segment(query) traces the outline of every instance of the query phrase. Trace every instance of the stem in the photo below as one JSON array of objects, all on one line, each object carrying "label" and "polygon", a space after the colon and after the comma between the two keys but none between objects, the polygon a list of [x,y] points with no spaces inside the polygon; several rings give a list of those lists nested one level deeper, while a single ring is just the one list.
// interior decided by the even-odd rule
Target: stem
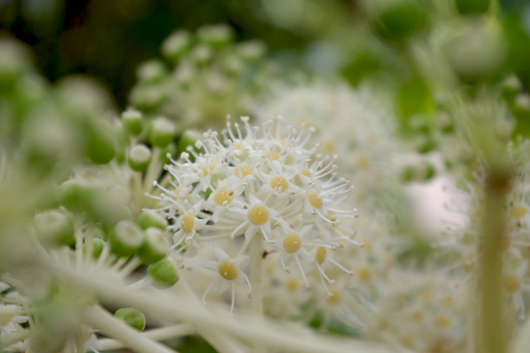
[{"label": "stem", "polygon": [[[261,321],[263,318],[263,255],[264,250],[263,245],[263,237],[259,232],[252,237],[249,246],[250,272],[250,279],[252,294],[251,305],[253,314]],[[263,345],[255,344],[253,349],[257,353],[265,353],[267,348]]]},{"label": "stem", "polygon": [[250,266],[250,281],[252,289],[252,310],[256,317],[263,317],[263,285],[262,281],[263,275],[263,244],[262,235],[258,233],[253,236],[250,242],[249,252]]},{"label": "stem", "polygon": [[88,307],[85,311],[84,319],[87,324],[97,329],[103,334],[110,337],[113,337],[122,342],[124,346],[138,353],[175,353],[175,351],[140,334],[140,332],[130,327],[121,320],[114,317],[100,306],[96,306]]},{"label": "stem", "polygon": [[147,288],[141,291],[131,291],[105,278],[97,278],[73,271],[69,268],[62,267],[52,262],[46,262],[42,263],[53,273],[66,280],[83,288],[94,290],[102,301],[123,307],[130,306],[171,322],[189,322],[195,325],[199,334],[203,335],[207,334],[216,335],[235,348],[222,351],[215,347],[220,353],[231,352],[241,352],[228,338],[228,334],[236,336],[245,341],[270,347],[283,352],[325,353],[354,353],[358,352],[369,353],[388,353],[394,350],[386,350],[382,346],[357,340],[335,337],[326,337],[301,326],[279,328],[277,323],[267,322],[254,322],[239,316],[236,320],[222,317],[223,311],[214,311],[218,315],[214,315],[203,306],[181,278],[178,284],[174,286],[177,296],[171,294],[166,291],[159,291]]},{"label": "stem", "polygon": [[502,272],[503,264],[502,251],[499,245],[506,227],[505,210],[504,210],[506,190],[510,179],[508,173],[493,169],[488,176],[486,183],[485,213],[482,224],[483,240],[483,251],[481,259],[482,309],[482,345],[481,350],[485,353],[505,353],[507,349],[507,335],[505,321],[503,313]]},{"label": "stem", "polygon": [[[141,333],[142,336],[152,340],[161,341],[173,338],[186,336],[194,334],[196,331],[193,325],[189,323],[180,324],[171,326],[152,330]],[[103,350],[107,350],[120,349],[125,347],[123,343],[120,341],[112,339],[102,339],[97,342],[101,345]]]},{"label": "stem", "polygon": [[160,172],[160,165],[159,161],[161,153],[161,149],[158,147],[154,147],[151,161],[146,172],[144,181],[143,186],[143,192],[148,192],[152,187],[155,176],[158,180],[159,175],[156,175],[157,171]]}]

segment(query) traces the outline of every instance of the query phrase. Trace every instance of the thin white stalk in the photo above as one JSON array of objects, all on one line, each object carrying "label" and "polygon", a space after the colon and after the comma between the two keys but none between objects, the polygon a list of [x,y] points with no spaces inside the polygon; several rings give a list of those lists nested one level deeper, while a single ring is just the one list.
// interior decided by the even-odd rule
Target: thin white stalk
[{"label": "thin white stalk", "polygon": [[[262,283],[263,275],[263,237],[259,232],[252,237],[249,246],[250,276],[250,280],[252,292],[251,305],[252,311],[256,318],[263,319],[263,281]],[[260,343],[254,344],[254,351],[257,353],[266,353],[266,347]]]},{"label": "thin white stalk", "polygon": [[160,165],[159,161],[161,153],[161,149],[158,147],[154,147],[151,161],[146,172],[144,181],[143,186],[143,192],[149,192],[153,184],[152,184],[155,179],[159,175],[156,175],[157,170],[160,171]]},{"label": "thin white stalk", "polygon": [[98,330],[103,334],[109,337],[112,337],[122,342],[124,346],[138,353],[173,353],[177,352],[140,334],[140,332],[127,325],[121,320],[114,317],[100,306],[96,305],[86,309],[84,315],[84,321],[93,328]]},{"label": "thin white stalk", "polygon": [[[142,336],[152,340],[159,341],[196,334],[196,331],[193,325],[188,323],[181,324],[170,326],[143,332],[141,334]],[[112,339],[102,339],[97,342],[101,345],[103,350],[120,349],[125,347],[121,341]],[[90,353],[90,350],[86,351]]]},{"label": "thin white stalk", "polygon": [[290,330],[288,326],[278,327],[278,323],[252,320],[248,318],[238,316],[230,319],[225,311],[217,311],[215,316],[203,306],[185,296],[181,294],[184,287],[178,284],[176,286],[178,297],[167,292],[147,288],[142,291],[131,291],[104,278],[94,278],[81,273],[77,273],[68,268],[60,267],[53,263],[46,263],[49,270],[69,281],[80,286],[92,288],[104,302],[133,307],[160,318],[172,322],[189,322],[195,325],[200,335],[206,332],[218,334],[229,333],[238,337],[243,341],[266,346],[285,352],[316,353],[387,353],[394,351],[381,345],[364,342],[353,339],[341,339],[337,337],[326,337],[297,325],[295,330]]}]

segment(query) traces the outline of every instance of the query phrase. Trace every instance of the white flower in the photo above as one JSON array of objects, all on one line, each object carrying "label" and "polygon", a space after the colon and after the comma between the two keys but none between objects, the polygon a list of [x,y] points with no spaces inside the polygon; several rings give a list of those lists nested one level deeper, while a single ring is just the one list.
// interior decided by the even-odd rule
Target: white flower
[{"label": "white flower", "polygon": [[219,280],[221,280],[220,294],[224,292],[230,287],[232,291],[231,312],[233,312],[235,300],[235,284],[242,284],[246,282],[249,288],[249,298],[251,295],[252,291],[250,283],[246,275],[241,268],[241,266],[248,258],[248,256],[240,255],[233,259],[228,256],[223,250],[218,247],[214,247],[214,253],[218,261],[210,261],[202,264],[203,267],[216,271],[216,275],[210,285],[205,292],[201,301],[205,302],[206,296],[215,283]]}]

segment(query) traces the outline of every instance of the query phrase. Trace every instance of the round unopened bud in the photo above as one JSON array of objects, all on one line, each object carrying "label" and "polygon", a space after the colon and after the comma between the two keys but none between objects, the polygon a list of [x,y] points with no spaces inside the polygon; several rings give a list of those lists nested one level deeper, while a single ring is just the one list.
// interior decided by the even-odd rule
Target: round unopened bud
[{"label": "round unopened bud", "polygon": [[44,244],[49,245],[54,245],[63,244],[69,246],[73,245],[75,242],[74,232],[75,232],[73,221],[65,214],[55,211],[48,211],[38,215],[34,219],[33,224],[39,240]]},{"label": "round unopened bud", "polygon": [[264,55],[267,50],[266,45],[262,42],[258,40],[252,40],[241,43],[237,45],[236,50],[240,57],[244,60],[250,61],[258,59]]},{"label": "round unopened bud", "polygon": [[192,146],[193,148],[197,148],[194,146],[197,140],[201,139],[201,134],[198,130],[194,130],[192,129],[190,130],[186,130],[182,135],[178,143],[178,151],[180,152],[184,152],[186,151],[188,146]]},{"label": "round unopened bud", "polygon": [[170,247],[169,243],[163,232],[159,228],[151,227],[144,231],[145,239],[144,243],[138,252],[139,258],[146,264],[151,264],[161,260],[166,256],[169,251]]},{"label": "round unopened bud", "polygon": [[429,152],[435,149],[436,148],[436,144],[432,137],[427,134],[425,134],[419,138],[416,149],[418,153],[424,154]]},{"label": "round unopened bud", "polygon": [[99,123],[91,125],[88,131],[88,142],[86,152],[87,157],[95,164],[105,164],[109,162],[114,158],[115,152],[115,140],[112,134],[110,125],[101,122],[97,122]]},{"label": "round unopened bud", "polygon": [[225,25],[206,25],[198,29],[197,34],[199,41],[209,44],[215,47],[220,47],[226,44],[231,41],[233,36],[233,32],[231,28]]},{"label": "round unopened bud", "polygon": [[73,179],[65,182],[60,186],[60,198],[62,205],[72,212],[88,212],[92,211],[94,202],[101,190],[101,186],[83,179]]},{"label": "round unopened bud", "polygon": [[152,83],[161,81],[168,75],[168,71],[163,63],[157,60],[151,60],[144,63],[138,68],[137,73],[138,78],[140,82],[148,83]]},{"label": "round unopened bud", "polygon": [[175,263],[173,259],[169,257],[166,257],[161,260],[155,263],[150,265],[147,269],[147,273],[154,281],[154,285],[162,289],[168,288],[174,285],[179,279]]},{"label": "round unopened bud", "polygon": [[180,30],[170,35],[162,44],[161,50],[163,55],[167,58],[175,62],[189,47],[191,43],[191,37],[190,33],[184,30]]},{"label": "round unopened bud", "polygon": [[122,123],[124,127],[130,134],[134,135],[138,135],[142,132],[143,128],[143,117],[140,111],[130,108],[122,113],[121,118]]},{"label": "round unopened bud", "polygon": [[417,0],[393,0],[391,1],[374,1],[375,15],[374,27],[379,35],[386,40],[400,40],[405,39],[422,28],[426,22],[424,9],[421,2]]},{"label": "round unopened bud", "polygon": [[130,149],[128,156],[128,163],[130,168],[135,171],[140,172],[145,172],[151,162],[152,155],[150,149],[146,146],[142,144],[139,144]]},{"label": "round unopened bud", "polygon": [[144,330],[146,324],[146,320],[144,314],[139,310],[135,308],[120,308],[115,313],[115,317],[124,321],[128,325],[134,328],[139,331]]},{"label": "round unopened bud", "polygon": [[518,77],[513,74],[509,76],[502,82],[501,91],[501,93],[504,99],[508,101],[512,101],[523,88],[522,84]]},{"label": "round unopened bud", "polygon": [[138,217],[136,221],[141,228],[145,230],[150,227],[155,227],[160,229],[165,230],[168,225],[166,218],[161,215],[155,211],[151,210],[146,210],[141,213]]},{"label": "round unopened bud", "polygon": [[436,171],[433,166],[429,163],[425,162],[417,166],[416,167],[414,171],[414,179],[417,181],[425,181],[430,180],[434,176]]},{"label": "round unopened bud", "polygon": [[174,124],[170,122],[167,118],[163,117],[159,117],[152,122],[150,127],[149,138],[150,141],[154,146],[162,148],[166,147],[173,139],[175,135],[175,128]]},{"label": "round unopened bud", "polygon": [[512,108],[513,110],[514,115],[518,118],[525,118],[530,117],[530,94],[529,94],[525,92],[521,92],[515,97]]},{"label": "round unopened bud", "polygon": [[176,154],[177,152],[177,148],[176,144],[172,141],[166,147],[162,149],[162,151],[160,155],[160,161],[165,164],[166,164],[170,163],[170,159],[168,158],[168,154],[171,156]]},{"label": "round unopened bud", "polygon": [[[102,239],[98,238],[94,238],[93,240],[92,238],[92,256],[94,259],[98,259],[100,256],[106,243]],[[82,246],[85,248],[87,248],[87,243],[86,243]]]},{"label": "round unopened bud", "polygon": [[505,46],[501,39],[500,33],[483,28],[477,28],[461,35],[448,45],[447,57],[451,65],[455,72],[463,81],[472,83],[483,77],[487,76],[495,72],[501,64],[505,54]]},{"label": "round unopened bud", "polygon": [[458,11],[460,13],[463,15],[476,15],[484,13],[487,11],[490,5],[490,0],[455,0],[455,4]]},{"label": "round unopened bud", "polygon": [[214,52],[211,46],[204,44],[199,44],[194,47],[191,53],[191,56],[197,64],[204,64],[211,60],[214,54]]},{"label": "round unopened bud", "polygon": [[161,87],[161,85],[137,85],[132,89],[130,96],[131,102],[141,109],[147,110],[151,110],[163,103],[166,98],[166,95],[164,91]]},{"label": "round unopened bud", "polygon": [[116,224],[110,233],[110,243],[112,252],[119,256],[129,256],[136,252],[142,245],[144,241],[144,237],[141,228],[136,224],[128,220],[122,220]]}]

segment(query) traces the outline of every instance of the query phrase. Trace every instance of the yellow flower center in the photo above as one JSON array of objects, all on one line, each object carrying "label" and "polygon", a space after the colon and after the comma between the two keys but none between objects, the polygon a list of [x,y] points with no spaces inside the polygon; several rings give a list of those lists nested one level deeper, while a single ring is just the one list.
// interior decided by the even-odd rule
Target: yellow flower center
[{"label": "yellow flower center", "polygon": [[341,294],[338,290],[334,289],[331,289],[329,293],[333,295],[327,297],[327,301],[331,304],[335,305],[339,303],[341,299]]},{"label": "yellow flower center", "polygon": [[515,205],[510,211],[510,216],[518,220],[524,217],[528,211],[528,208],[524,205]]},{"label": "yellow flower center", "polygon": [[357,162],[357,166],[361,169],[366,169],[370,166],[370,162],[368,158],[366,156],[362,155],[358,157]]},{"label": "yellow flower center", "polygon": [[228,261],[224,261],[222,262],[221,262],[218,268],[219,273],[224,279],[229,280],[234,280],[237,276],[238,272],[236,266]]},{"label": "yellow flower center", "polygon": [[188,213],[184,215],[181,220],[181,229],[186,233],[191,233],[193,229],[194,223],[194,218],[192,214]]},{"label": "yellow flower center", "polygon": [[359,278],[363,281],[367,281],[370,280],[371,276],[371,272],[369,268],[365,266],[363,266],[359,268],[358,273]]},{"label": "yellow flower center", "polygon": [[252,174],[253,173],[253,169],[249,166],[247,165],[243,165],[239,167],[236,167],[234,171],[234,175],[241,178]]},{"label": "yellow flower center", "polygon": [[312,173],[311,172],[308,168],[306,168],[302,170],[301,174],[307,177],[311,177]]},{"label": "yellow flower center", "polygon": [[450,325],[450,321],[448,317],[444,316],[440,316],[435,319],[435,325],[440,328],[445,328],[449,326]]},{"label": "yellow flower center", "polygon": [[292,277],[288,279],[286,283],[287,290],[290,292],[296,292],[299,288],[300,287],[300,283],[298,279],[293,277]]},{"label": "yellow flower center", "polygon": [[455,301],[451,296],[450,298],[449,296],[442,299],[442,305],[445,307],[449,308],[455,305]]},{"label": "yellow flower center", "polygon": [[283,243],[283,246],[285,250],[288,254],[292,254],[298,251],[301,247],[302,243],[301,239],[299,235],[295,233],[290,233],[285,236]]},{"label": "yellow flower center", "polygon": [[408,334],[403,336],[402,335],[400,342],[401,340],[401,344],[405,347],[412,347],[415,341],[415,339],[414,335],[410,334]]},{"label": "yellow flower center", "polygon": [[235,150],[240,150],[241,148],[241,144],[239,143],[235,143],[234,145],[233,143],[232,149]]},{"label": "yellow flower center", "polygon": [[175,188],[173,192],[174,193],[173,198],[175,200],[177,200],[179,195],[182,188],[182,186],[179,186]]},{"label": "yellow flower center", "polygon": [[207,168],[206,165],[202,170],[205,176],[209,175],[214,169],[216,165],[213,163],[208,163],[208,164]]},{"label": "yellow flower center", "polygon": [[286,191],[289,185],[289,184],[288,180],[284,177],[280,175],[278,175],[271,178],[270,184],[273,189],[277,190],[282,193]]},{"label": "yellow flower center", "polygon": [[266,158],[274,160],[274,161],[279,160],[280,156],[280,154],[278,152],[274,151],[272,151],[272,154],[270,151],[266,151]]},{"label": "yellow flower center", "polygon": [[316,260],[320,266],[321,265],[325,260],[326,259],[326,255],[327,251],[325,247],[319,247],[317,250],[316,256]]},{"label": "yellow flower center", "polygon": [[262,225],[268,221],[269,219],[269,212],[264,206],[260,205],[256,205],[251,207],[248,213],[248,217],[250,222],[255,225],[258,226]]},{"label": "yellow flower center", "polygon": [[411,315],[412,320],[415,321],[421,321],[423,317],[423,312],[420,310],[415,310]]},{"label": "yellow flower center", "polygon": [[518,290],[521,284],[519,279],[516,275],[512,274],[511,274],[504,276],[503,283],[507,291],[512,292],[514,292]]},{"label": "yellow flower center", "polygon": [[222,188],[218,190],[217,190],[215,194],[214,195],[214,199],[215,203],[221,206],[222,206],[226,201],[228,205],[234,198],[234,192],[231,190],[227,188]]},{"label": "yellow flower center", "polygon": [[3,315],[3,314],[8,313],[14,311],[14,309],[10,307],[2,307],[4,308],[0,308],[0,313],[3,313],[0,316],[0,326],[4,326],[10,323],[14,316],[15,315]]},{"label": "yellow flower center", "polygon": [[322,208],[323,204],[323,201],[321,197],[314,191],[309,191],[307,194],[310,204],[314,207],[318,209]]}]

